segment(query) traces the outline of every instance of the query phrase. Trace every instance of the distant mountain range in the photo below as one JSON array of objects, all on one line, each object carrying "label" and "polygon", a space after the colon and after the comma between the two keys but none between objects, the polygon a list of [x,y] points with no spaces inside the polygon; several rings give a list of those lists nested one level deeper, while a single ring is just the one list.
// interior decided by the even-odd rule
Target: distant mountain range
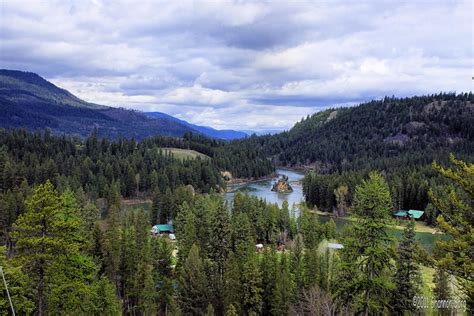
[{"label": "distant mountain range", "polygon": [[165,113],[159,112],[144,112],[148,117],[153,118],[163,119],[173,121],[188,127],[205,135],[212,138],[225,139],[231,140],[232,139],[238,139],[247,137],[249,135],[246,133],[241,131],[229,130],[217,130],[210,127],[204,126],[195,125],[188,122],[174,117]]},{"label": "distant mountain range", "polygon": [[95,129],[99,136],[114,138],[123,137],[140,139],[150,136],[159,135],[180,137],[189,132],[202,134],[212,138],[227,139],[233,139],[247,137],[246,133],[229,130],[220,131],[207,127],[194,125],[187,122],[159,112],[147,113],[121,108],[116,108],[85,102],[67,91],[56,86],[35,73],[12,70],[0,70],[0,128],[24,128],[31,130],[49,128],[53,133],[75,135],[81,137],[87,137]]}]

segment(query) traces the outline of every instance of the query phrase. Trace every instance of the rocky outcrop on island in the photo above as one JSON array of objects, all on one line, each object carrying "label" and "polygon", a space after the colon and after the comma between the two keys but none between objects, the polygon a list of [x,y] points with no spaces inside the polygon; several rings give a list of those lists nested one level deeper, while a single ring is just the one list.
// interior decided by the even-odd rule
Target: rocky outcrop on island
[{"label": "rocky outcrop on island", "polygon": [[288,177],[286,175],[282,175],[280,179],[274,184],[271,190],[272,191],[282,193],[289,193],[293,192],[293,188],[291,186],[288,181]]}]

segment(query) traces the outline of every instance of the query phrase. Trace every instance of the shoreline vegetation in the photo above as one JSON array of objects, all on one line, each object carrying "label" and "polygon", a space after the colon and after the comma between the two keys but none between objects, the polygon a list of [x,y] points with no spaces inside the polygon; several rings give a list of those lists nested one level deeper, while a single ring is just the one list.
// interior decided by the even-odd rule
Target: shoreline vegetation
[{"label": "shoreline vegetation", "polygon": [[[226,181],[226,188],[225,192],[232,192],[235,187],[239,187],[251,184],[266,181],[277,178],[279,175],[276,170],[278,169],[287,170],[303,174],[307,171],[311,170],[310,166],[297,167],[279,166],[277,165],[274,172],[266,176],[261,177],[257,178],[232,178]],[[293,183],[301,184],[301,180],[299,181]],[[231,187],[234,186],[234,188]]]},{"label": "shoreline vegetation", "polygon": [[226,182],[225,192],[229,193],[230,192],[239,187],[251,184],[270,180],[276,178],[278,175],[276,171],[266,176],[257,178],[258,179],[252,178],[232,178],[226,181],[225,184]]},{"label": "shoreline vegetation", "polygon": [[[416,221],[415,224],[415,232],[422,233],[441,234],[445,234],[435,227],[430,226],[425,223],[420,221]],[[332,213],[330,212],[326,212],[318,210],[310,209],[308,207],[308,211],[316,214],[320,216],[323,216],[337,218],[348,221],[354,221],[357,220],[353,217],[349,215],[337,217]],[[387,225],[387,227],[403,231],[406,227],[401,223],[391,223]]]}]

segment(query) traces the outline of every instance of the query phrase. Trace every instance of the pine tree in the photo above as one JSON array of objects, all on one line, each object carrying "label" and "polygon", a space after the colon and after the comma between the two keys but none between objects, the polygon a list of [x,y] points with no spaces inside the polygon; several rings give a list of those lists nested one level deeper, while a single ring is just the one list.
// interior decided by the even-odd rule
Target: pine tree
[{"label": "pine tree", "polygon": [[403,236],[398,248],[398,257],[396,263],[397,269],[394,277],[395,287],[391,307],[396,314],[402,314],[405,312],[412,312],[416,309],[413,303],[413,299],[419,292],[419,287],[421,283],[421,277],[418,265],[415,260],[416,249],[415,230],[415,223],[413,219],[411,219],[404,231]]},{"label": "pine tree", "polygon": [[[433,276],[435,287],[433,291],[434,299],[441,301],[445,301],[450,300],[452,296],[451,294],[450,279],[448,274],[443,270],[439,267],[437,267]],[[437,310],[437,315],[444,316],[453,315],[452,309],[447,308],[441,308]]]},{"label": "pine tree", "polygon": [[241,271],[239,267],[239,261],[235,256],[233,252],[230,252],[227,259],[224,277],[224,302],[226,306],[232,305],[237,311],[240,310],[241,296],[242,292],[241,289],[242,285],[240,279]]},{"label": "pine tree", "polygon": [[253,251],[255,243],[255,238],[253,234],[250,222],[248,216],[244,213],[240,212],[233,216],[232,227],[232,235],[233,247],[236,258],[244,259],[250,251]]},{"label": "pine tree", "polygon": [[256,255],[252,252],[250,252],[245,259],[244,263],[241,277],[242,289],[242,296],[243,294],[242,304],[247,314],[254,314],[258,315],[261,311],[262,305],[262,296],[261,280],[262,282],[261,272],[258,265],[258,261]]},{"label": "pine tree", "polygon": [[311,214],[307,209],[301,209],[301,215],[299,219],[299,223],[300,231],[303,236],[305,243],[306,247],[310,249],[316,247],[320,242],[322,237],[321,230],[321,226],[318,221],[316,214]]},{"label": "pine tree", "polygon": [[449,300],[451,297],[451,289],[449,283],[449,275],[443,270],[438,267],[435,271],[433,278],[434,279],[435,287],[433,293],[434,297],[439,300]]},{"label": "pine tree", "polygon": [[103,251],[105,271],[110,280],[114,283],[117,289],[119,288],[119,277],[118,273],[120,266],[121,248],[120,250],[121,239],[122,233],[120,224],[119,211],[114,203],[109,209],[108,213],[107,228],[105,235]]},{"label": "pine tree", "polygon": [[82,246],[79,231],[80,223],[79,219],[73,216],[74,210],[65,212],[64,201],[54,189],[49,181],[36,188],[31,198],[27,200],[27,211],[19,217],[14,227],[14,238],[16,242],[17,258],[22,265],[23,271],[28,274],[30,281],[29,285],[36,298],[36,311],[39,316],[52,312],[67,313],[73,310],[85,312],[91,312],[93,308],[92,304],[84,304],[93,300],[90,284],[94,279],[96,272],[96,267],[91,258],[81,254],[80,250]]},{"label": "pine tree", "polygon": [[162,196],[159,190],[155,190],[153,194],[151,210],[150,215],[150,221],[151,225],[154,225],[158,223],[159,219],[159,215],[161,212],[162,200]]},{"label": "pine tree", "polygon": [[290,266],[291,264],[291,269],[295,283],[296,288],[301,289],[305,284],[305,280],[304,257],[304,247],[303,236],[300,234],[298,234],[295,239],[290,255],[291,255],[291,259]]},{"label": "pine tree", "polygon": [[210,260],[209,268],[212,280],[211,285],[215,310],[217,314],[223,314],[224,308],[224,277],[227,259],[232,246],[231,233],[231,225],[229,216],[229,212],[225,204],[221,203],[212,213],[210,229],[210,238],[208,244],[208,256]]},{"label": "pine tree", "polygon": [[354,303],[356,312],[364,314],[384,313],[389,302],[389,294],[393,287],[389,275],[393,254],[392,243],[386,232],[386,223],[392,207],[392,203],[388,186],[381,174],[372,171],[368,180],[364,180],[360,186],[356,186],[353,207],[358,221],[350,226],[343,241],[344,247],[342,254],[341,270],[338,276],[337,296],[345,304]]},{"label": "pine tree", "polygon": [[[8,287],[9,293],[14,306],[15,310],[18,315],[30,315],[34,313],[35,309],[35,298],[28,285],[29,281],[28,277],[22,270],[21,265],[17,265],[13,260],[9,260],[5,257],[6,251],[5,247],[0,247],[0,267],[2,267]],[[4,287],[2,278],[0,278],[0,315],[9,315],[11,312],[11,307]]]},{"label": "pine tree", "polygon": [[347,185],[343,185],[334,190],[335,199],[336,197],[337,209],[336,216],[345,216],[348,207],[347,206],[347,201],[348,193],[349,191]]},{"label": "pine tree", "polygon": [[277,270],[276,279],[275,285],[272,298],[272,315],[288,315],[289,308],[294,301],[295,295],[293,291],[294,289],[294,285],[291,277],[287,255],[283,254]]},{"label": "pine tree", "polygon": [[109,188],[106,199],[107,199],[107,209],[109,210],[113,207],[114,207],[118,210],[122,209],[121,208],[121,198],[122,198],[120,194],[120,186],[118,182],[113,182]]},{"label": "pine tree", "polygon": [[328,240],[337,238],[336,237],[336,224],[333,219],[331,217],[329,221],[325,223],[325,233],[326,237]]},{"label": "pine tree", "polygon": [[433,167],[442,175],[446,178],[452,180],[457,187],[449,186],[445,188],[446,195],[437,194],[431,189],[429,194],[433,204],[441,213],[437,220],[441,230],[448,234],[451,238],[448,240],[439,241],[436,246],[435,251],[435,255],[437,262],[441,269],[456,277],[462,288],[468,304],[468,311],[472,313],[474,310],[474,281],[472,277],[474,274],[474,250],[474,238],[472,238],[474,229],[474,209],[473,205],[474,195],[474,164],[466,163],[457,159],[451,154],[450,160],[454,167],[446,169],[433,162]]},{"label": "pine tree", "polygon": [[173,296],[174,292],[173,285],[172,248],[167,241],[163,238],[153,238],[153,253],[156,257],[156,267],[158,290],[157,300],[160,313],[166,315],[169,308],[173,303]]},{"label": "pine tree", "polygon": [[[320,259],[317,247],[310,249],[306,249],[303,259],[304,259],[304,270],[305,274],[304,283],[305,287],[309,287],[312,286],[317,285],[320,280]],[[296,288],[301,289],[300,286]]]},{"label": "pine tree", "polygon": [[121,311],[120,301],[117,299],[115,286],[111,283],[109,279],[105,277],[101,277],[99,281],[95,284],[97,295],[97,299],[95,303],[96,307],[97,314],[104,315],[119,315]]},{"label": "pine tree", "polygon": [[206,309],[205,315],[208,316],[213,316],[215,315],[215,311],[213,305],[211,304],[209,304]]},{"label": "pine tree", "polygon": [[221,203],[214,213],[212,217],[211,226],[211,231],[209,243],[210,248],[209,251],[209,258],[217,265],[217,269],[220,277],[222,277],[224,273],[225,264],[227,260],[227,257],[231,249],[232,243],[231,237],[232,229],[228,210],[226,206]]},{"label": "pine tree", "polygon": [[274,293],[275,283],[277,279],[278,259],[276,251],[273,246],[272,248],[266,250],[263,254],[263,258],[261,262],[262,284],[262,299],[263,303],[262,308],[262,314],[266,315],[271,313],[272,307],[272,300]]},{"label": "pine tree", "polygon": [[197,243],[196,220],[195,215],[193,211],[186,202],[180,207],[180,210],[176,222],[176,235],[178,242],[178,260],[177,267],[179,268],[184,262],[188,256],[189,251],[193,244]]},{"label": "pine tree", "polygon": [[238,314],[236,309],[233,304],[230,304],[227,308],[226,313],[225,311],[225,316],[237,316]]},{"label": "pine tree", "polygon": [[178,298],[182,312],[185,314],[191,314],[195,315],[204,314],[207,307],[210,302],[210,296],[208,284],[203,261],[202,260],[199,253],[199,248],[195,243],[191,248],[179,276],[179,291]]}]

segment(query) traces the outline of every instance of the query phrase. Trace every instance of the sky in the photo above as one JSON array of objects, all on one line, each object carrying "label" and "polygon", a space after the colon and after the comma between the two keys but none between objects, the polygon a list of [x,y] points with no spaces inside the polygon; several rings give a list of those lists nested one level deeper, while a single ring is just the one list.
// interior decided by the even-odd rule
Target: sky
[{"label": "sky", "polygon": [[215,127],[255,131],[288,129],[303,117],[326,108],[356,104],[385,96],[408,96],[441,92],[460,92],[473,91],[473,40],[474,16],[473,1],[275,1],[101,1],[97,0],[65,1],[46,1],[0,0],[0,68],[13,69],[35,72],[86,101],[147,111],[161,111],[193,123]]}]

